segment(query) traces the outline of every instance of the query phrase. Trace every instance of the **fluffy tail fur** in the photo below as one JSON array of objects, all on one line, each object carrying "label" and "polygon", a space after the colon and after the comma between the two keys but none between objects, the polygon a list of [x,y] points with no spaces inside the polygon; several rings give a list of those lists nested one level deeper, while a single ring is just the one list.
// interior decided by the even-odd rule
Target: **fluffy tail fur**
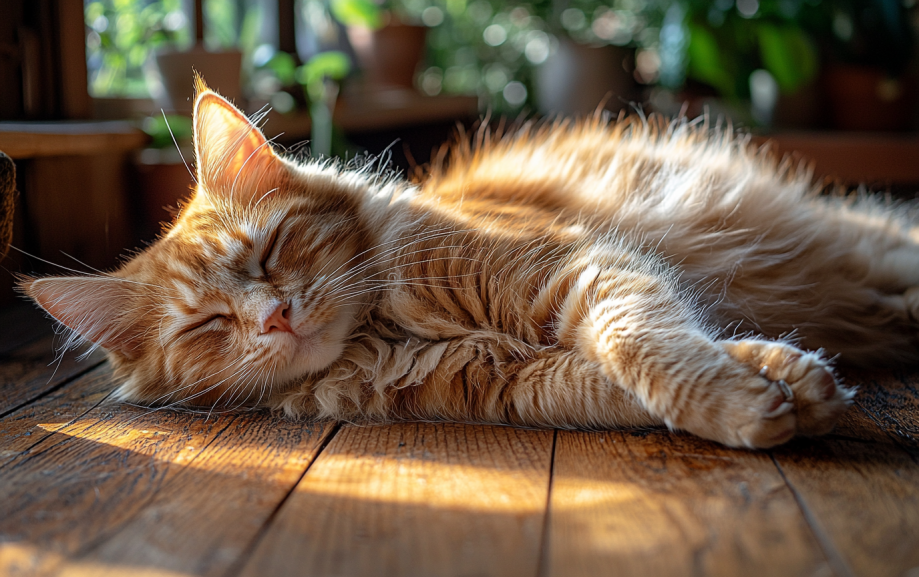
[{"label": "fluffy tail fur", "polygon": [[6,256],[12,239],[13,223],[16,195],[15,163],[7,155],[0,151],[0,259]]}]

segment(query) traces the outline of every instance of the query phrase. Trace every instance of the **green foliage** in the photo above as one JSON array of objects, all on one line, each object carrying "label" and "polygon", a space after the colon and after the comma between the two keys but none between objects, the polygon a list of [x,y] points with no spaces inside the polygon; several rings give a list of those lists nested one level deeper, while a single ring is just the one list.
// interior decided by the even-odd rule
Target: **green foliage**
[{"label": "green foliage", "polygon": [[690,32],[691,40],[688,47],[689,65],[689,76],[714,87],[722,94],[729,97],[735,97],[737,92],[735,79],[732,74],[731,66],[723,58],[718,42],[714,35],[705,27],[690,25]]},{"label": "green foliage", "polygon": [[191,39],[182,9],[182,0],[93,0],[85,4],[85,22],[89,29],[87,39],[87,55],[90,72],[90,90],[94,96],[147,96],[143,66],[152,51],[161,47],[178,47],[188,45]]},{"label": "green foliage", "polygon": [[758,27],[758,35],[760,56],[766,70],[770,72],[776,80],[782,92],[792,93],[815,77],[818,71],[818,57],[812,41],[804,31],[795,26],[764,23]]},{"label": "green foliage", "polygon": [[333,142],[333,130],[332,113],[338,93],[338,82],[344,79],[352,69],[348,56],[339,51],[327,51],[315,55],[305,64],[296,70],[296,80],[303,85],[310,102],[311,128],[311,151],[314,156],[327,157],[332,154]]},{"label": "green foliage", "polygon": [[382,11],[379,5],[372,0],[330,0],[330,9],[332,14],[338,21],[347,26],[362,26],[373,29],[379,29],[383,24]]},{"label": "green foliage", "polygon": [[689,36],[687,77],[715,88],[721,96],[730,99],[749,98],[749,76],[755,69],[765,69],[774,77],[782,93],[793,93],[816,78],[819,68],[819,53],[811,32],[813,23],[819,20],[820,12],[814,2],[799,0],[748,0],[742,4],[721,0],[692,0],[686,3],[689,7],[685,24]]},{"label": "green foliage", "polygon": [[323,100],[325,96],[325,85],[327,80],[339,81],[345,78],[351,70],[351,64],[349,58],[341,51],[327,51],[315,55],[305,64],[297,69],[296,74],[297,81],[304,86],[311,101]]},{"label": "green foliage", "polygon": [[191,143],[193,130],[192,120],[186,116],[178,115],[157,115],[145,118],[142,127],[143,131],[153,138],[150,145],[153,148],[170,148],[176,144]]},{"label": "green foliage", "polygon": [[[424,22],[426,14],[436,13],[439,23],[428,28],[428,66],[418,79],[419,89],[428,94],[476,94],[488,109],[497,114],[515,114],[524,106],[532,102],[534,67],[543,61],[551,49],[552,37],[547,34],[548,26],[544,17],[547,1],[533,2],[506,2],[499,0],[403,0],[404,18]],[[507,100],[505,91],[513,82],[518,88],[526,86],[525,101]]]},{"label": "green foliage", "polygon": [[296,63],[293,56],[285,52],[276,51],[264,66],[272,71],[280,82],[282,86],[288,86],[295,83],[297,76],[297,70]]},{"label": "green foliage", "polygon": [[321,81],[326,77],[335,80],[340,80],[344,78],[350,70],[350,60],[343,52],[337,51],[327,51],[314,56],[304,65],[297,70],[297,78],[300,83],[308,85]]},{"label": "green foliage", "polygon": [[[91,94],[100,97],[148,97],[145,66],[156,50],[164,48],[185,49],[193,42],[192,25],[185,11],[188,7],[183,0],[86,0],[84,8],[85,22],[88,28],[86,44]],[[257,3],[247,0],[205,0],[205,45],[212,49],[226,49],[236,47],[249,55],[256,48],[261,22],[261,14]]]}]

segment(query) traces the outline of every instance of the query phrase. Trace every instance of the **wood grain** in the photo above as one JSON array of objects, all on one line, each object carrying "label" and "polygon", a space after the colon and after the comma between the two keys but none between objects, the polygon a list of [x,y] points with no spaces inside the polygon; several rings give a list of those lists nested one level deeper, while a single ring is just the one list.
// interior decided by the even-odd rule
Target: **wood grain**
[{"label": "wood grain", "polygon": [[[834,569],[840,576],[891,577],[912,576],[919,573],[919,465],[899,443],[892,442],[879,430],[880,441],[826,437],[809,440],[797,440],[774,451],[775,459],[806,514]],[[860,422],[856,430],[869,430],[874,424],[861,410],[850,411],[849,418]]]},{"label": "wood grain", "polygon": [[0,420],[0,574],[19,571],[38,575],[119,573],[127,565],[150,574],[176,572],[222,576],[252,542],[268,518],[298,481],[332,427],[309,426],[256,412],[215,417],[138,409],[115,404],[98,405],[113,388],[110,367],[104,365]]},{"label": "wood grain", "polygon": [[86,34],[84,21],[84,2],[80,0],[59,0],[53,5],[55,25],[57,29],[56,48],[59,71],[55,79],[58,84],[59,100],[59,107],[64,117],[71,119],[89,118],[92,114],[92,104],[88,90],[88,81],[86,55]]},{"label": "wood grain", "polygon": [[400,424],[388,426],[345,426],[322,453],[280,511],[244,568],[243,575],[354,575],[492,575],[533,577],[536,573],[549,480],[552,432],[453,424]]},{"label": "wood grain", "polygon": [[18,456],[39,444],[56,431],[66,426],[99,404],[113,389],[111,370],[107,364],[103,364],[63,387],[7,415],[0,420],[0,468]]},{"label": "wood grain", "polygon": [[559,432],[556,448],[545,567],[547,576],[591,576],[608,574],[661,576],[706,575],[831,575],[825,559],[785,483],[766,453],[732,450],[686,435],[656,431],[594,433]]},{"label": "wood grain", "polygon": [[218,435],[231,424],[233,416],[221,416],[209,419],[167,411],[152,412],[128,407],[103,405],[94,409],[76,421],[59,429],[33,450],[16,457],[0,470],[0,574],[22,573],[44,575],[52,573],[68,561],[92,549],[132,519],[149,504],[163,487],[187,468]]},{"label": "wood grain", "polygon": [[[853,416],[852,425],[861,426],[861,430],[877,431],[887,435],[905,449],[919,462],[919,375],[912,371],[903,368],[886,371],[857,371],[850,369],[844,375],[848,382],[858,383],[859,389],[854,405],[868,418],[859,418],[857,411]],[[841,432],[846,432],[844,428],[840,427]],[[876,436],[871,440],[879,440]]]},{"label": "wood grain", "polygon": [[207,576],[223,576],[241,557],[278,506],[297,483],[318,452],[320,446],[333,429],[330,424],[309,426],[260,413],[238,415],[185,469],[163,485],[149,503],[132,520],[118,526],[106,539],[64,566],[59,573],[66,576],[86,575],[92,577],[123,574],[126,567],[151,575],[189,574]]},{"label": "wood grain", "polygon": [[86,360],[79,361],[73,352],[63,355],[59,361],[55,359],[53,336],[45,336],[0,356],[0,415],[13,410],[53,389],[74,377],[98,366],[104,359],[104,353],[98,350],[92,353]]}]

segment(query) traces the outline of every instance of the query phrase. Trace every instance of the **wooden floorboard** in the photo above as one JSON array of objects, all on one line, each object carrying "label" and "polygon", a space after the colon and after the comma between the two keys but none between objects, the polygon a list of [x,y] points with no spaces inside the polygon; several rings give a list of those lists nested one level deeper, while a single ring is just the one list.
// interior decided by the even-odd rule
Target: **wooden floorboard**
[{"label": "wooden floorboard", "polygon": [[155,572],[222,576],[251,544],[313,459],[332,425],[307,426],[261,413],[244,413],[209,416],[165,410],[155,411],[107,404],[102,401],[111,389],[111,375],[104,365],[36,402],[0,420],[0,453],[5,457],[0,470],[0,575],[132,574],[140,568]]},{"label": "wooden floorboard", "polygon": [[[107,535],[96,544],[70,559],[56,574],[96,576],[132,573],[140,567],[150,573],[224,576],[240,559],[277,507],[298,482],[332,428],[330,424],[309,427],[260,414],[246,414],[228,418],[231,422],[178,474],[164,482],[143,508],[129,521],[119,524],[115,521]],[[148,426],[139,421],[135,426]]]},{"label": "wooden floorboard", "polygon": [[835,572],[842,577],[853,575],[876,577],[898,577],[919,574],[919,465],[899,442],[887,442],[871,428],[877,426],[868,414],[856,406],[849,413],[847,421],[837,428],[837,434],[815,439],[798,439],[773,451],[774,459],[795,495],[815,534],[822,545]]},{"label": "wooden floorboard", "polygon": [[401,424],[389,426],[345,426],[335,437],[297,487],[245,566],[243,576],[278,575],[399,575],[454,576],[477,575],[535,576],[537,570],[548,490],[553,432],[514,429],[507,427],[442,424]]},{"label": "wooden floorboard", "polygon": [[0,520],[0,532],[8,541],[0,546],[0,572],[26,571],[41,575],[54,574],[69,561],[86,553],[140,513],[175,476],[190,470],[189,466],[231,421],[233,417],[218,417],[206,421],[167,411],[152,413],[144,420],[139,419],[146,411],[100,405],[70,424],[59,429],[34,449],[11,460],[0,472],[0,503],[4,504]]},{"label": "wooden floorboard", "polygon": [[100,366],[87,372],[83,378],[79,378],[36,401],[8,414],[0,420],[0,469],[10,461],[43,442],[56,431],[70,424],[103,401],[111,392],[112,375],[108,366]]},{"label": "wooden floorboard", "polygon": [[860,390],[854,404],[862,411],[853,411],[851,415],[856,416],[864,414],[871,423],[893,439],[919,462],[919,372],[900,369],[886,372],[848,371],[845,376],[851,381],[858,383]]},{"label": "wooden floorboard", "polygon": [[102,363],[104,355],[100,350],[94,351],[85,361],[80,361],[73,352],[56,356],[54,350],[54,335],[45,335],[0,355],[0,415],[4,415],[19,408],[49,392],[78,375],[82,374]]},{"label": "wooden floorboard", "polygon": [[595,433],[560,432],[557,445],[551,502],[547,576],[599,576],[615,566],[623,575],[645,576],[694,575],[794,576],[829,574],[826,559],[782,477],[767,453],[728,449],[687,435],[655,431]]},{"label": "wooden floorboard", "polygon": [[[7,332],[0,344],[0,575],[129,575],[241,577],[268,575],[434,575],[551,577],[589,575],[778,575],[916,577],[919,569],[919,371],[843,372],[847,383],[861,387],[855,403],[833,434],[816,439],[799,439],[772,452],[734,450],[668,431],[559,432],[440,423],[381,425],[307,424],[256,411],[210,415],[130,407],[107,400],[114,386],[109,366],[97,355],[82,363],[67,355],[56,365],[49,324]],[[35,322],[34,312],[0,313],[14,323]]]}]

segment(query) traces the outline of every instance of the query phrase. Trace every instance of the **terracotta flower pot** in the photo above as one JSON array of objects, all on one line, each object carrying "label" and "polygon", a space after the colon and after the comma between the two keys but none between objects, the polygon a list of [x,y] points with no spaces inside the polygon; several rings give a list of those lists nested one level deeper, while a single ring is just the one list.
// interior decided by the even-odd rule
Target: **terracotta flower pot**
[{"label": "terracotta flower pot", "polygon": [[[137,182],[137,190],[133,197],[136,225],[138,232],[145,238],[153,238],[160,230],[162,222],[172,222],[177,206],[192,193],[194,182],[188,168],[175,149],[146,149],[137,155],[134,166]],[[193,151],[187,148],[184,152],[186,163],[192,159]]]},{"label": "terracotta flower pot", "polygon": [[536,88],[537,104],[541,112],[583,115],[592,114],[602,103],[607,110],[619,111],[637,96],[637,88],[633,76],[623,68],[623,61],[633,56],[631,49],[614,46],[590,46],[576,43],[563,37],[559,42],[557,51],[549,56],[547,60],[536,69]]},{"label": "terracotta flower pot", "polygon": [[415,26],[398,23],[391,23],[378,30],[352,26],[347,28],[348,38],[355,52],[359,65],[369,84],[409,87],[414,87],[415,74],[425,54],[427,27]]}]

